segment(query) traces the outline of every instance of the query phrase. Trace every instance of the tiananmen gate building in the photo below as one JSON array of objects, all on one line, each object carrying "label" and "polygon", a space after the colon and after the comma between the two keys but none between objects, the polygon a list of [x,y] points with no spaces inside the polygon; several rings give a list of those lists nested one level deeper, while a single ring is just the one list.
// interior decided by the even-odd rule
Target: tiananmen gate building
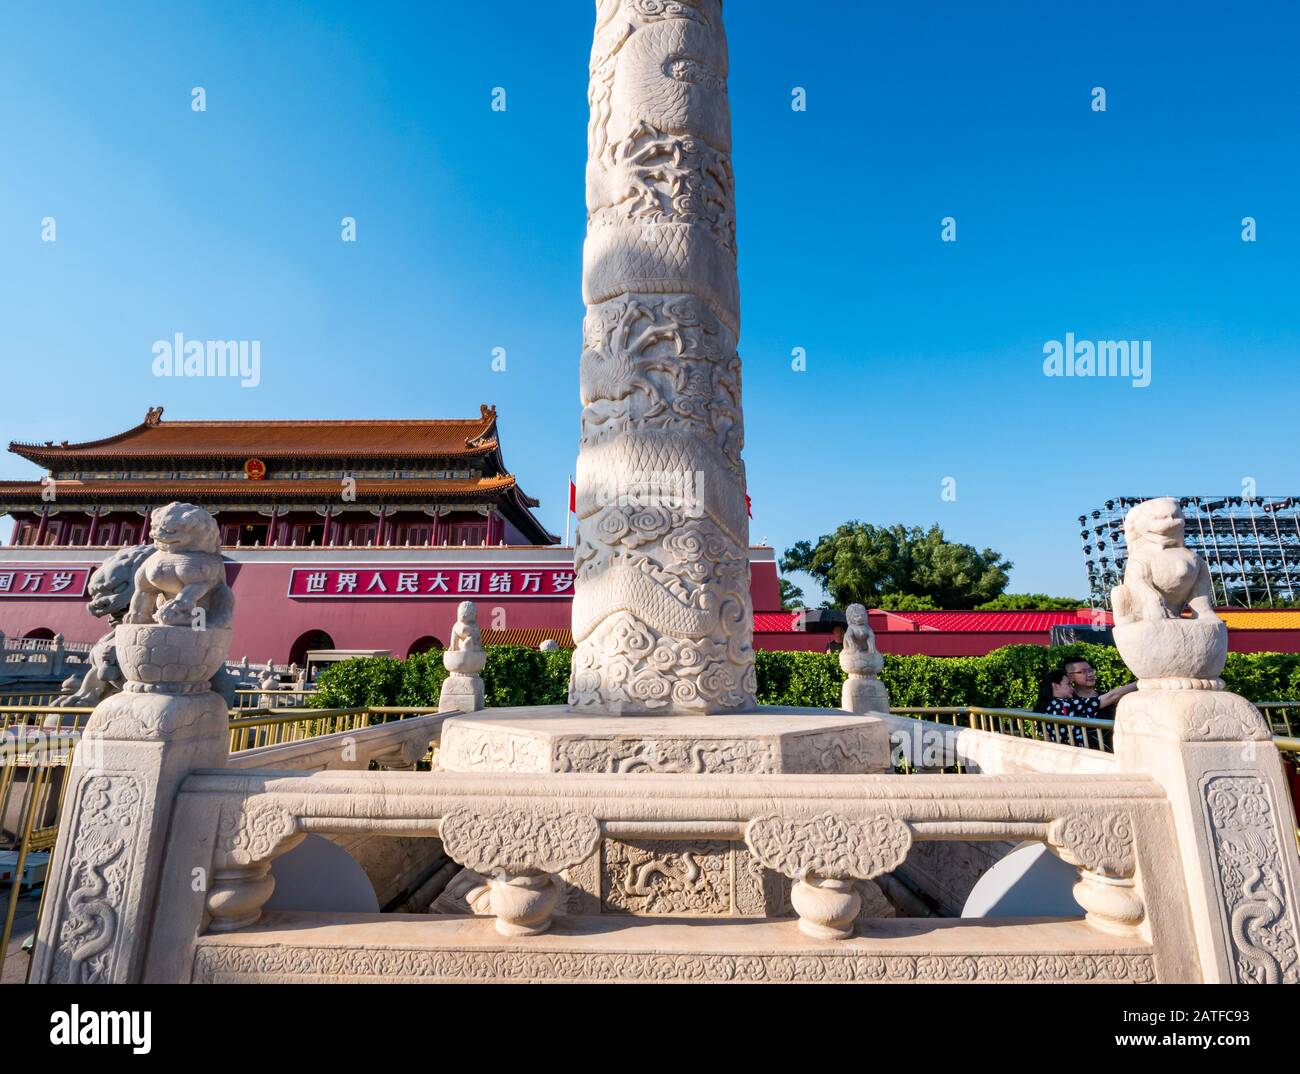
[{"label": "tiananmen gate building", "polygon": [[[302,663],[309,649],[387,649],[398,657],[444,644],[461,600],[477,601],[485,642],[535,645],[548,638],[569,646],[574,555],[532,513],[540,502],[526,495],[503,461],[495,408],[483,405],[475,418],[443,420],[164,421],[161,408],[150,409],[143,422],[114,436],[85,443],[10,444],[10,451],[48,470],[41,480],[0,482],[0,511],[15,522],[9,547],[0,549],[0,630],[9,638],[62,636],[69,642],[94,641],[107,627],[84,609],[88,576],[112,549],[149,541],[149,511],[174,500],[204,506],[218,521],[230,582],[240,606],[231,657]],[[755,607],[780,608],[775,559],[771,549],[751,550]]]}]

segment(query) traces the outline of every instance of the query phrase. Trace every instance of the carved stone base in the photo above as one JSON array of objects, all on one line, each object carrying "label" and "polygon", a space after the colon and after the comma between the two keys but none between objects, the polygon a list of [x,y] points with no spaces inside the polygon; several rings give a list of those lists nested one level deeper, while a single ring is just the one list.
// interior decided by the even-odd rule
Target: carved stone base
[{"label": "carved stone base", "polygon": [[448,720],[443,726],[439,764],[443,770],[464,772],[695,773],[755,774],[760,773],[860,774],[887,772],[889,763],[888,731],[882,720],[825,709],[760,706],[754,713],[740,715],[645,717],[611,717],[580,714],[563,706],[505,708]]},{"label": "carved stone base", "polygon": [[843,684],[841,694],[841,707],[847,712],[858,714],[873,713],[888,713],[890,705],[888,690],[877,677],[850,675]]},{"label": "carved stone base", "polygon": [[[786,918],[794,916],[789,879],[759,863],[743,844],[714,841],[630,841],[606,839],[598,853],[556,878],[561,888],[560,912],[581,916],[604,914],[656,917],[721,917]],[[434,914],[492,916],[489,879],[470,869],[461,869],[427,911]],[[857,921],[897,916],[895,908],[874,880],[853,882],[861,903]]]},{"label": "carved stone base", "polygon": [[[497,709],[445,721],[439,763],[444,770],[465,772],[672,773],[806,773],[849,774],[887,771],[889,746],[884,721],[825,709],[764,707],[745,715],[642,717],[592,716],[555,706]],[[761,865],[743,843],[714,840],[605,840],[591,858],[567,870],[561,880],[560,912],[644,916],[789,917],[791,880]],[[433,913],[489,914],[488,881],[466,870],[453,881],[431,908]],[[893,908],[872,881],[858,882],[863,916],[892,916]]]},{"label": "carved stone base", "polygon": [[484,688],[481,676],[452,673],[444,680],[440,693],[439,710],[444,712],[449,711],[473,712],[484,708]]}]

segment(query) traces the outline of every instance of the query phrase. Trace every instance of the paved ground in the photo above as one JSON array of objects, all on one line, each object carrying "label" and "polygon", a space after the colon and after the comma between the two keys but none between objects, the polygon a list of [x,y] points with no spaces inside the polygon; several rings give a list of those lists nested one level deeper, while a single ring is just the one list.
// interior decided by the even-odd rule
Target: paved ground
[{"label": "paved ground", "polygon": [[[2,973],[0,973],[0,984],[22,984],[27,971],[28,955],[21,950],[23,942],[34,931],[40,892],[38,887],[35,891],[20,898],[17,907],[11,941],[7,950]],[[8,891],[0,893],[0,927],[3,922],[3,914],[7,911]]]}]

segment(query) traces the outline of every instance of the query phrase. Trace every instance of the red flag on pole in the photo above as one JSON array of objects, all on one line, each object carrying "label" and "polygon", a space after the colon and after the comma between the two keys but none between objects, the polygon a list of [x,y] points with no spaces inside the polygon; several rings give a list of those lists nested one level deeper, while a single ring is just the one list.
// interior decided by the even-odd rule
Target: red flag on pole
[{"label": "red flag on pole", "polygon": [[753,518],[752,509],[752,502],[750,497],[748,493],[746,493],[745,496],[747,508],[748,516],[751,520]]},{"label": "red flag on pole", "polygon": [[569,503],[568,508],[571,513],[576,513],[576,486],[571,476],[569,479]]}]

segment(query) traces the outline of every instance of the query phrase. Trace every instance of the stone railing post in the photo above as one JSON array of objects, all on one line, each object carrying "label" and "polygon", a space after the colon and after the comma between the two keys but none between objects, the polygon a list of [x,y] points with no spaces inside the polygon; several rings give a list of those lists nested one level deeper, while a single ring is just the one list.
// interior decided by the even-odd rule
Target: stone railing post
[{"label": "stone railing post", "polygon": [[1170,801],[1203,978],[1206,982],[1300,983],[1297,955],[1300,862],[1295,843],[1295,821],[1281,760],[1264,717],[1247,700],[1220,688],[1171,688],[1157,682],[1140,681],[1140,690],[1119,701],[1114,748],[1122,769],[1149,773],[1162,785]]},{"label": "stone railing post", "polygon": [[1183,518],[1175,500],[1149,500],[1131,510],[1124,521],[1129,554],[1124,583],[1113,591],[1115,646],[1138,679],[1138,690],[1119,700],[1114,739],[1115,753],[1123,771],[1148,773],[1161,784],[1169,798],[1202,976],[1205,982],[1300,983],[1297,946],[1300,934],[1300,856],[1296,854],[1295,819],[1280,758],[1266,720],[1248,700],[1226,691],[1221,677],[1228,649],[1227,627],[1211,608],[1208,569],[1182,545]]},{"label": "stone railing post", "polygon": [[565,868],[580,864],[594,853],[600,841],[600,826],[593,816],[554,810],[513,808],[483,813],[461,808],[448,814],[441,820],[440,835],[445,851],[455,862],[488,878],[491,909],[496,918],[496,931],[507,936],[529,936],[547,931],[562,891],[553,878]]},{"label": "stone railing post", "polygon": [[799,917],[799,930],[816,939],[843,939],[851,936],[863,902],[853,881],[866,881],[897,868],[905,860],[912,841],[908,825],[885,814],[859,819],[850,819],[827,813],[803,821],[772,816],[753,819],[746,828],[745,842],[760,863],[793,879],[791,902]]},{"label": "stone railing post", "polygon": [[[159,548],[139,569],[136,579],[139,607],[131,621],[118,626],[114,642],[125,683],[122,691],[101,701],[88,720],[75,753],[61,815],[55,864],[34,954],[32,981],[42,983],[128,983],[140,981],[156,909],[168,827],[179,786],[192,770],[226,765],[228,709],[223,698],[211,690],[209,681],[228,653],[231,637],[228,621],[232,602],[218,558],[203,550],[217,528],[209,515],[196,507],[174,504],[154,512]],[[182,567],[211,576],[206,592],[196,595],[195,585],[182,589],[175,572]]]}]

